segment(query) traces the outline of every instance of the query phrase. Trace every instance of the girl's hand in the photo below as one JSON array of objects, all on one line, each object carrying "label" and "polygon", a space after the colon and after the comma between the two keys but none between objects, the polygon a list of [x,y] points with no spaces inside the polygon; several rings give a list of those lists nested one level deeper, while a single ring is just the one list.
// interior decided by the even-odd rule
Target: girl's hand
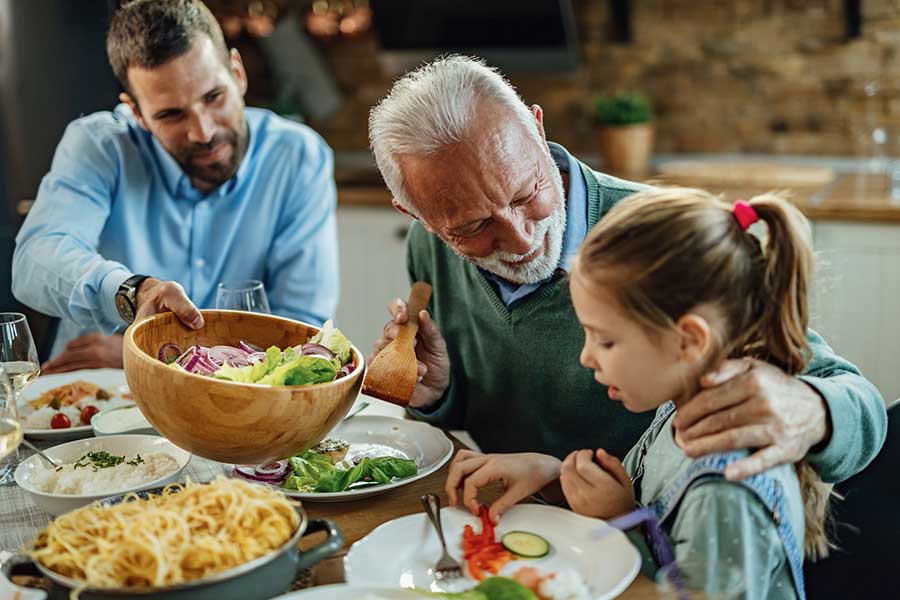
[{"label": "girl's hand", "polygon": [[596,464],[592,459],[592,450],[581,450],[571,453],[563,462],[560,477],[561,486],[570,507],[577,513],[592,517],[608,519],[633,510],[635,503],[635,496],[630,478],[621,462],[601,449],[596,450]]},{"label": "girl's hand", "polygon": [[485,454],[468,450],[459,450],[452,462],[445,488],[451,506],[456,506],[460,500],[457,489],[463,488],[462,502],[473,514],[477,514],[480,507],[476,497],[479,489],[492,482],[499,481],[503,483],[504,493],[490,505],[490,517],[494,523],[498,522],[501,515],[512,506],[521,500],[541,490],[558,479],[562,462],[554,457],[536,453],[502,454]]}]

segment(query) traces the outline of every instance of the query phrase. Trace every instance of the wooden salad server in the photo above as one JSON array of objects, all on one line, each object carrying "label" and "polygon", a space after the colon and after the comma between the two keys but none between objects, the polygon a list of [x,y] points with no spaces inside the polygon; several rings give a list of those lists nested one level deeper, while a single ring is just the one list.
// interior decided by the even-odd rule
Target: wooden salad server
[{"label": "wooden salad server", "polygon": [[417,361],[414,344],[419,325],[418,318],[419,312],[427,307],[432,291],[432,286],[423,282],[416,282],[412,287],[407,304],[408,321],[400,326],[396,338],[376,356],[368,367],[362,388],[362,393],[405,407],[411,400],[417,381]]}]

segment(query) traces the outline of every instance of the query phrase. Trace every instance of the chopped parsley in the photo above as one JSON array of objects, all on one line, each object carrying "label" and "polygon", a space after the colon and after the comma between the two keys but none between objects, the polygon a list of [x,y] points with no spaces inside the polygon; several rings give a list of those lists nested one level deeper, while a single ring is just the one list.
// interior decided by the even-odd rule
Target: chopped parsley
[{"label": "chopped parsley", "polygon": [[127,460],[125,456],[120,456],[112,455],[105,451],[91,451],[79,458],[73,465],[73,469],[91,467],[94,472],[100,469],[114,467],[120,464],[124,463],[132,466],[136,466],[145,462],[138,453],[133,459]]}]

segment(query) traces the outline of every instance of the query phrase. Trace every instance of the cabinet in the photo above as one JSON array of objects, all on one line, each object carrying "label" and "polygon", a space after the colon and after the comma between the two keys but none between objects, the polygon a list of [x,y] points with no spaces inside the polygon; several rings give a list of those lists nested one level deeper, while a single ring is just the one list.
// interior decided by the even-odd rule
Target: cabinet
[{"label": "cabinet", "polygon": [[825,338],[838,354],[857,365],[866,377],[878,387],[887,402],[900,398],[900,225],[816,221],[812,226],[817,262],[817,272],[811,299],[811,326]]},{"label": "cabinet", "polygon": [[394,298],[408,296],[410,286],[406,267],[405,236],[411,223],[411,218],[388,207],[338,206],[337,216],[340,250],[340,297],[335,323],[363,353],[368,355],[389,317],[386,305]]}]

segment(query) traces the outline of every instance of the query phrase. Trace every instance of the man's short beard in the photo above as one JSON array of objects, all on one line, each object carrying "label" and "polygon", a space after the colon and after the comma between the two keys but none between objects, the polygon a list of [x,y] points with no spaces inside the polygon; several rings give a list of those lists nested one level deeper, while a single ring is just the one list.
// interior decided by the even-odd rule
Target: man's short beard
[{"label": "man's short beard", "polygon": [[[242,124],[239,131],[230,130],[225,133],[217,135],[208,144],[196,144],[174,156],[175,160],[192,181],[199,181],[209,185],[211,189],[217,187],[230,179],[235,175],[246,152],[249,141],[249,132],[246,121],[242,119]],[[195,155],[212,150],[224,143],[230,144],[233,150],[227,162],[204,165],[198,165],[193,163]]]}]

